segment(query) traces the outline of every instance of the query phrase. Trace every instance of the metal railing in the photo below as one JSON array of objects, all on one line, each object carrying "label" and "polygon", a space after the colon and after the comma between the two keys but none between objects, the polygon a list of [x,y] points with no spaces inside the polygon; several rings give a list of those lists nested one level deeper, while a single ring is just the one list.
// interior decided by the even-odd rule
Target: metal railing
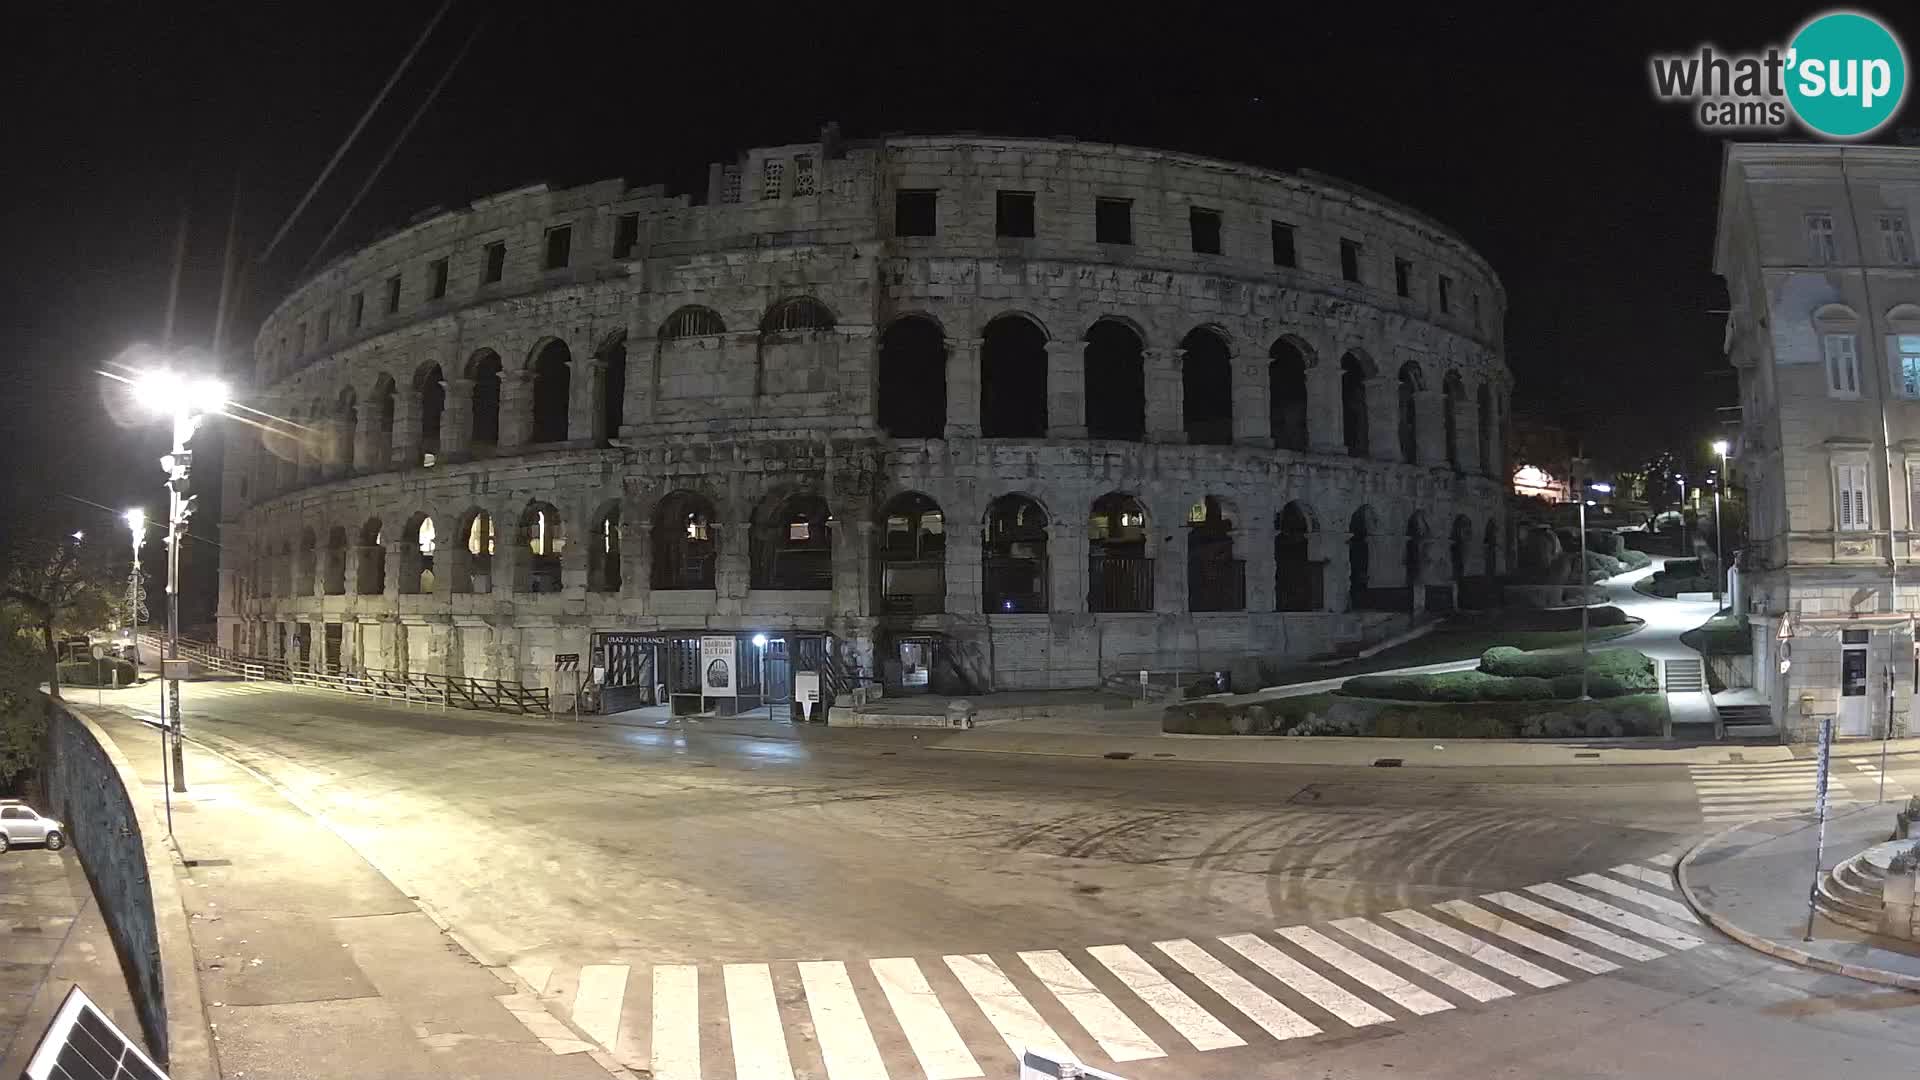
[{"label": "metal railing", "polygon": [[1135,556],[1094,556],[1089,559],[1088,590],[1088,610],[1095,613],[1148,612],[1153,610],[1155,598],[1154,581],[1154,559]]},{"label": "metal railing", "polygon": [[[517,681],[370,669],[334,673],[319,671],[304,662],[242,655],[216,645],[182,639],[179,656],[207,670],[240,675],[246,679],[278,681],[311,688],[477,710],[541,715],[550,712],[550,695],[547,687],[529,687]],[[143,648],[164,649],[164,639],[143,635]]]}]

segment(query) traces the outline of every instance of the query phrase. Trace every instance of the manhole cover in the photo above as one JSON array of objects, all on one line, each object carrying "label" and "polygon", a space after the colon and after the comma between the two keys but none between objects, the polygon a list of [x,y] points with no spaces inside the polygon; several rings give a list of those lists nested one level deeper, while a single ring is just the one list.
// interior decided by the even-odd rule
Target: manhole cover
[{"label": "manhole cover", "polygon": [[1385,768],[1400,767],[1403,765],[1403,759],[1399,758],[1381,758],[1373,761],[1372,766]]}]

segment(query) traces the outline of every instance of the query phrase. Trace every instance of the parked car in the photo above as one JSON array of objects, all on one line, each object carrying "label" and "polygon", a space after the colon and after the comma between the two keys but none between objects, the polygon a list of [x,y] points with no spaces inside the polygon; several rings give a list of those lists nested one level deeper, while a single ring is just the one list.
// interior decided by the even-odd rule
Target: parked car
[{"label": "parked car", "polygon": [[43,845],[49,850],[59,851],[66,843],[64,823],[52,818],[43,816],[19,799],[0,799],[0,854],[14,846],[23,845]]}]

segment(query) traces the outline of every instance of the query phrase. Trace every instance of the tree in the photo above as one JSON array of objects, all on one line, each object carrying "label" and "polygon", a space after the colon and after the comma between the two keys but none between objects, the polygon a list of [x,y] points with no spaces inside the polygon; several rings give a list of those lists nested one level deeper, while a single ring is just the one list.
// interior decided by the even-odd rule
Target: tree
[{"label": "tree", "polygon": [[44,652],[42,674],[53,697],[60,697],[57,676],[58,644],[63,634],[76,634],[103,627],[110,617],[121,587],[114,563],[114,553],[103,543],[87,543],[81,530],[67,527],[74,523],[57,515],[42,514],[14,531],[4,553],[6,575],[0,601],[14,609],[3,622],[14,631],[0,644],[0,648],[15,649],[25,640],[21,629],[38,630]]}]

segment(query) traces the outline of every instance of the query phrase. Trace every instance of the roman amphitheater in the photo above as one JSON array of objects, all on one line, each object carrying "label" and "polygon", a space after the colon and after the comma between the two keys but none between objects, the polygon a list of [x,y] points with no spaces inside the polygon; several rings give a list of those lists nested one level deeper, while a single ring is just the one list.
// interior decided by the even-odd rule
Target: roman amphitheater
[{"label": "roman amphitheater", "polygon": [[1265,667],[1391,636],[1421,614],[1480,596],[1505,560],[1503,289],[1488,264],[1445,227],[1383,197],[1314,172],[1284,173],[1165,151],[1063,140],[948,136],[842,140],[831,127],[814,143],[754,149],[710,172],[701,198],[615,181],[509,191],[424,218],[336,261],[281,302],[259,331],[247,404],[285,420],[261,437],[231,438],[223,481],[220,646],[332,670],[410,671],[570,688],[555,662],[576,655],[593,705],[727,711],[782,701],[812,671],[833,691],[877,681],[887,694],[1089,687],[1157,672],[1231,669],[1243,685]]}]

